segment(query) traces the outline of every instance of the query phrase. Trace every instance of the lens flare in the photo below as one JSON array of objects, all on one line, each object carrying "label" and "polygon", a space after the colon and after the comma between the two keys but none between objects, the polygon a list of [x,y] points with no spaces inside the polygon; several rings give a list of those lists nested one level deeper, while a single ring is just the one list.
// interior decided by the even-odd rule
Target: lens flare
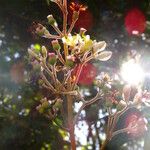
[{"label": "lens flare", "polygon": [[124,81],[128,82],[129,84],[136,85],[143,81],[144,77],[144,73],[142,69],[139,64],[135,63],[135,61],[133,60],[129,60],[129,61],[124,63],[122,66],[121,71],[121,75]]}]

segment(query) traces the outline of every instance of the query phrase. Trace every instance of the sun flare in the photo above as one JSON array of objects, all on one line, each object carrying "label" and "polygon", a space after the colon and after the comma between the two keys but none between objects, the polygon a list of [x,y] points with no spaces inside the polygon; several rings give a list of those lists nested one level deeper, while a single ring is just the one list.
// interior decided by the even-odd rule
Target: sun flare
[{"label": "sun flare", "polygon": [[124,81],[128,82],[129,84],[136,85],[140,83],[142,80],[143,82],[144,77],[144,73],[140,65],[134,62],[134,60],[129,60],[129,61],[124,63],[121,68],[121,75]]}]

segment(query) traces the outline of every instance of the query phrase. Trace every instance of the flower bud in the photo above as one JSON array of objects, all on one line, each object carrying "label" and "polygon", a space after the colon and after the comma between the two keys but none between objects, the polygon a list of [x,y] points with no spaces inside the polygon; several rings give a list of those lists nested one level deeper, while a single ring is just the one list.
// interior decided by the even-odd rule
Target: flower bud
[{"label": "flower bud", "polygon": [[43,113],[44,111],[44,110],[41,104],[36,107],[36,109],[40,112],[38,113]]},{"label": "flower bud", "polygon": [[61,47],[58,41],[59,40],[54,40],[50,43],[52,43],[52,46],[55,51],[59,51]]},{"label": "flower bud", "polygon": [[43,26],[44,25],[39,24],[38,25],[35,32],[40,36],[42,36],[50,32]]},{"label": "flower bud", "polygon": [[42,104],[43,109],[44,108],[48,108],[49,106],[49,102],[48,101],[44,101]]},{"label": "flower bud", "polygon": [[79,12],[78,11],[73,11],[72,20],[72,21],[76,21],[79,17]]},{"label": "flower bud", "polygon": [[48,53],[48,62],[52,65],[54,65],[56,63],[57,59],[56,55],[54,54],[56,53]]},{"label": "flower bud", "polygon": [[53,15],[49,15],[47,16],[48,22],[49,24],[53,26],[57,26],[56,20],[54,19]]},{"label": "flower bud", "polygon": [[70,55],[68,57],[67,55],[66,62],[66,66],[71,67],[71,69],[74,65],[75,59],[75,57]]},{"label": "flower bud", "polygon": [[34,44],[36,45],[32,45],[31,47],[36,54],[37,54],[38,56],[41,51],[41,46],[38,44]]},{"label": "flower bud", "polygon": [[45,46],[42,46],[42,51],[43,57],[47,57],[47,50]]},{"label": "flower bud", "polygon": [[50,104],[47,100],[47,98],[44,98],[40,100],[41,104],[35,108],[40,112],[38,113],[44,113],[48,111],[50,107]]}]

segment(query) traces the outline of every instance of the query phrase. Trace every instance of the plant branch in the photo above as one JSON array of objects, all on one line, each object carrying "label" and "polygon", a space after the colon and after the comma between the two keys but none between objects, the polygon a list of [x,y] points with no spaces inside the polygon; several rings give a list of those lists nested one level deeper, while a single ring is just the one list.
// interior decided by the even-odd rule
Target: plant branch
[{"label": "plant branch", "polygon": [[71,33],[77,20],[78,19],[74,20],[73,20],[67,33],[67,34]]},{"label": "plant branch", "polygon": [[67,0],[63,0],[63,8],[64,6],[63,11],[63,32],[65,37],[67,33],[66,34],[67,26],[67,17],[68,13],[67,8]]},{"label": "plant branch", "polygon": [[63,85],[64,83],[65,85],[71,76],[71,74],[72,70],[69,70],[67,74],[66,73],[63,81]]},{"label": "plant branch", "polygon": [[[49,81],[48,81],[43,72],[44,71],[41,71],[41,75],[44,82],[48,85],[49,89],[55,93],[56,91]],[[43,86],[47,88],[47,86],[44,86],[43,84]]]},{"label": "plant branch", "polygon": [[43,36],[44,38],[51,39],[61,39],[62,37],[58,35],[53,35],[50,34]]},{"label": "plant branch", "polygon": [[56,51],[56,52],[58,56],[58,58],[63,65],[65,64],[65,62],[60,52],[58,51]]},{"label": "plant branch", "polygon": [[65,60],[67,60],[68,52],[68,47],[66,43],[64,43],[64,50]]},{"label": "plant branch", "polygon": [[[57,83],[58,83],[57,79],[58,81],[56,71],[54,67],[55,66],[51,66],[52,74],[52,76],[55,86],[56,89],[58,87]],[[47,66],[47,68],[48,68],[48,67]]]},{"label": "plant branch", "polygon": [[78,91],[77,90],[78,96],[81,100],[84,104],[86,102],[84,98],[82,97],[80,92]]},{"label": "plant branch", "polygon": [[92,99],[83,103],[83,104],[80,108],[75,117],[74,121],[74,125],[77,123],[78,119],[79,116],[82,110],[86,107],[94,103],[98,100],[99,100],[102,95],[99,91],[96,96]]},{"label": "plant branch", "polygon": [[125,128],[118,130],[114,132],[113,131],[112,138],[117,135],[121,133],[127,132],[128,131],[128,127],[126,128]]},{"label": "plant branch", "polygon": [[59,7],[63,12],[63,7],[62,3],[58,0],[56,1],[54,1]]},{"label": "plant branch", "polygon": [[60,36],[61,38],[63,35],[59,28],[57,27],[59,26],[53,25],[52,26],[55,30]]}]

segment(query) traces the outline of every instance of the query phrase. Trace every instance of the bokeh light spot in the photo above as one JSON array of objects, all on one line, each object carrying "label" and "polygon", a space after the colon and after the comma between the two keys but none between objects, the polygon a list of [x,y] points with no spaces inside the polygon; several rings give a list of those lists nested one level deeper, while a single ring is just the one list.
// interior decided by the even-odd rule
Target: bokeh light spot
[{"label": "bokeh light spot", "polygon": [[[82,85],[91,85],[93,82],[97,74],[97,70],[95,66],[94,65],[90,63],[86,63],[83,67],[79,77],[78,83]],[[79,68],[77,66],[74,71],[76,73]]]},{"label": "bokeh light spot", "polygon": [[138,35],[144,32],[146,27],[146,20],[145,16],[141,10],[137,8],[134,8],[128,11],[126,16],[125,17],[125,27],[129,35]]}]

